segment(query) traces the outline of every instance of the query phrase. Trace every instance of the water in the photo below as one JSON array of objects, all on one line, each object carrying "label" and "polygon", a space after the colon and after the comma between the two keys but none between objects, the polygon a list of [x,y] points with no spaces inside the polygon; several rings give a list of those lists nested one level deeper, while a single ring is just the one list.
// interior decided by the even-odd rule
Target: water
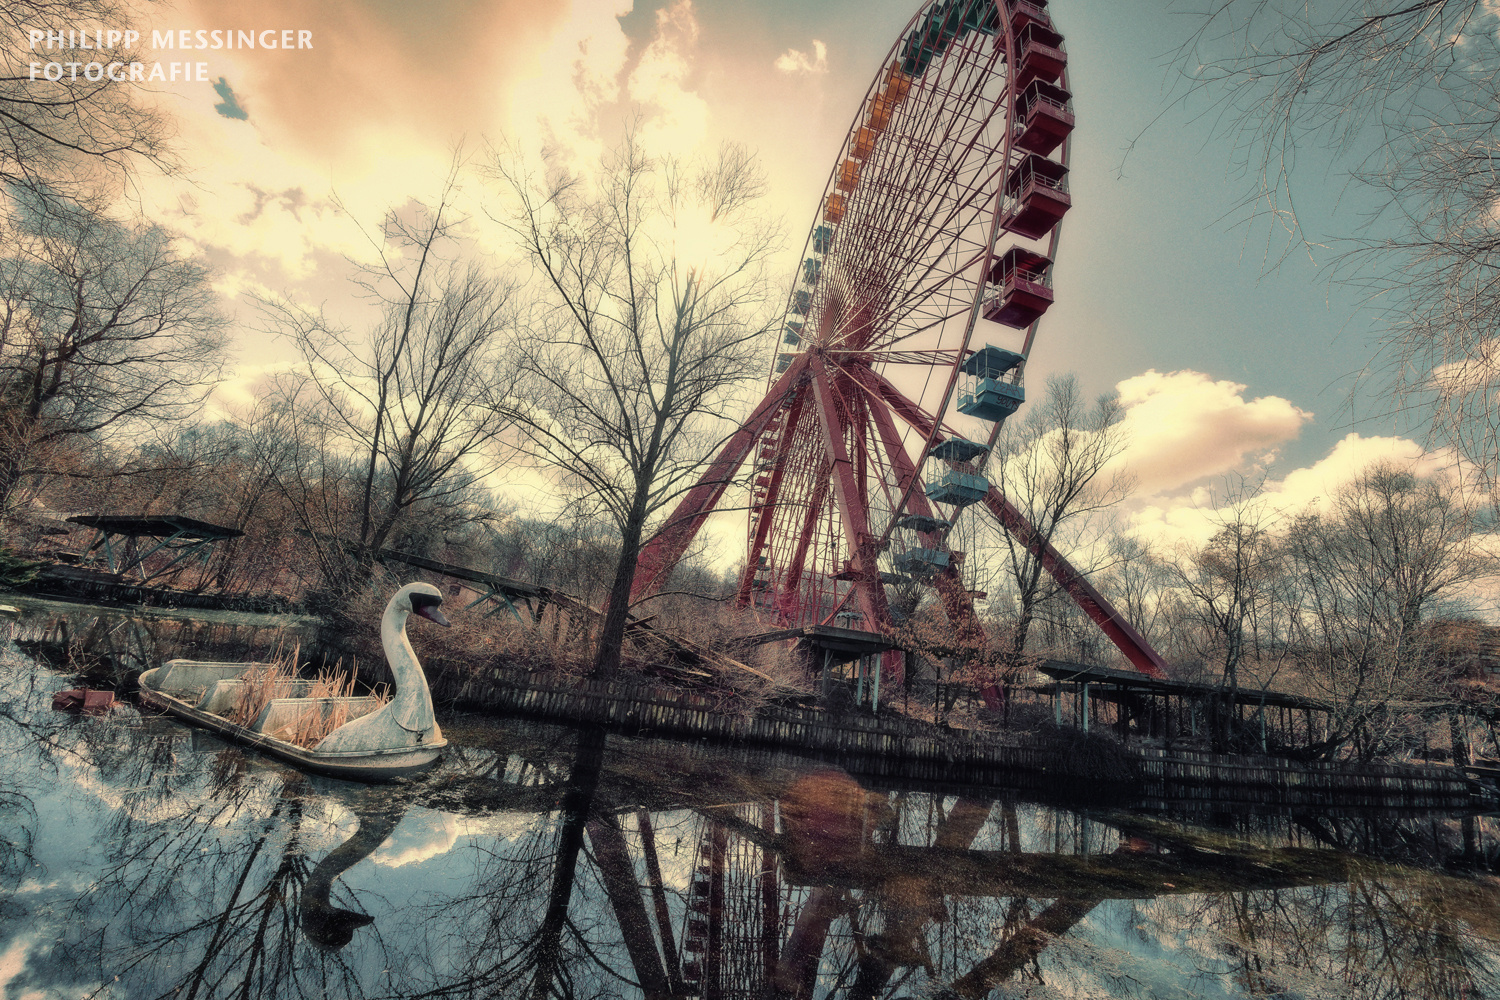
[{"label": "water", "polygon": [[375,788],[307,777],[167,720],[124,709],[100,720],[51,712],[50,695],[68,682],[6,646],[0,666],[0,991],[6,998],[351,997],[1100,997],[1469,998],[1500,995],[1500,889],[1486,870],[1496,847],[1490,818],[1386,815],[1181,817],[1047,806],[978,791],[962,796],[863,786],[830,766],[502,721],[455,718],[446,727],[456,749],[426,781]]}]

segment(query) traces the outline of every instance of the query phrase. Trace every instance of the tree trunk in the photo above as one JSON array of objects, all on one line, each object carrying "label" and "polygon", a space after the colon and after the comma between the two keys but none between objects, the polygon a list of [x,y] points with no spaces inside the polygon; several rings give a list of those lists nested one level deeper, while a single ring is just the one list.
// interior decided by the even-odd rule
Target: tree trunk
[{"label": "tree trunk", "polygon": [[1458,713],[1449,713],[1449,720],[1452,761],[1455,767],[1461,767],[1469,765],[1471,761],[1465,725],[1462,715]]},{"label": "tree trunk", "polygon": [[531,1000],[544,1000],[551,995],[561,975],[564,959],[561,940],[576,879],[577,860],[583,848],[585,832],[601,770],[606,737],[602,730],[588,730],[581,735],[569,779],[569,785],[561,803],[562,824],[544,918],[533,940],[533,979],[530,990]]},{"label": "tree trunk", "polygon": [[621,546],[615,574],[607,600],[603,621],[598,639],[592,673],[595,677],[608,678],[618,673],[620,669],[624,635],[630,607],[630,597],[637,565],[646,514],[644,490],[638,490],[636,501],[622,533]]},{"label": "tree trunk", "polygon": [[9,507],[10,498],[19,480],[19,462],[8,457],[0,460],[0,514],[4,513]]}]

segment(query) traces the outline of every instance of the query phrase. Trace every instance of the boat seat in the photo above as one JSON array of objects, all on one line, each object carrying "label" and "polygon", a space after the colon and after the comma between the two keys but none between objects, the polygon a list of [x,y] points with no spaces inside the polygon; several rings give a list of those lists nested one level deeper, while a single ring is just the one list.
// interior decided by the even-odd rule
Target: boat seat
[{"label": "boat seat", "polygon": [[153,675],[148,682],[150,686],[162,691],[203,691],[212,687],[220,680],[240,678],[249,670],[268,667],[268,663],[254,662],[199,661],[186,659],[172,659],[146,673]]},{"label": "boat seat", "polygon": [[[214,682],[206,690],[203,697],[195,707],[201,711],[217,714],[224,714],[232,710],[239,704],[245,684],[244,678],[225,678]],[[313,683],[306,678],[281,682],[288,697],[306,697]]]},{"label": "boat seat", "polygon": [[250,729],[273,736],[278,730],[296,723],[311,706],[320,705],[324,719],[340,704],[347,708],[346,722],[368,715],[383,704],[380,700],[371,696],[352,696],[348,697],[308,698],[277,698],[270,701]]}]

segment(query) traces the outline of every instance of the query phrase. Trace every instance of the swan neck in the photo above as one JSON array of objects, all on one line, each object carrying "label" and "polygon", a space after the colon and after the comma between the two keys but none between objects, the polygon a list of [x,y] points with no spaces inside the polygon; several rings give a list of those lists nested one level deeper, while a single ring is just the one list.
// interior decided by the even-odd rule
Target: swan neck
[{"label": "swan neck", "polygon": [[391,703],[405,705],[425,702],[430,706],[430,694],[424,672],[406,634],[406,626],[409,612],[388,608],[382,620],[381,632],[383,649],[395,684],[395,691]]}]

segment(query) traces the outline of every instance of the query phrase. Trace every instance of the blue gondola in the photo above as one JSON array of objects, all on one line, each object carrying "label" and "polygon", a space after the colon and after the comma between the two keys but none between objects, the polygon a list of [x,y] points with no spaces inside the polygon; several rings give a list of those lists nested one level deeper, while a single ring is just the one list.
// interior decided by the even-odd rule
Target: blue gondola
[{"label": "blue gondola", "polygon": [[1025,399],[1024,387],[994,379],[982,379],[972,392],[960,394],[957,408],[960,413],[989,421],[995,421],[1005,419],[1016,412]]},{"label": "blue gondola", "polygon": [[956,505],[965,505],[982,500],[988,492],[989,484],[984,477],[952,470],[947,472],[939,480],[928,482],[926,492],[929,499],[935,502]]},{"label": "blue gondola", "polygon": [[960,370],[967,375],[988,379],[998,378],[1012,370],[1025,359],[1019,353],[990,345],[986,345],[966,359]]},{"label": "blue gondola", "polygon": [[952,527],[951,522],[938,518],[922,515],[906,515],[897,522],[898,527],[926,533],[931,533],[945,531]]},{"label": "blue gondola", "polygon": [[954,437],[934,445],[928,452],[929,457],[950,462],[970,462],[983,455],[988,451],[988,447],[961,437]]},{"label": "blue gondola", "polygon": [[942,550],[915,547],[893,557],[893,565],[899,570],[915,576],[929,575],[934,572],[948,567],[951,560],[948,552]]}]

